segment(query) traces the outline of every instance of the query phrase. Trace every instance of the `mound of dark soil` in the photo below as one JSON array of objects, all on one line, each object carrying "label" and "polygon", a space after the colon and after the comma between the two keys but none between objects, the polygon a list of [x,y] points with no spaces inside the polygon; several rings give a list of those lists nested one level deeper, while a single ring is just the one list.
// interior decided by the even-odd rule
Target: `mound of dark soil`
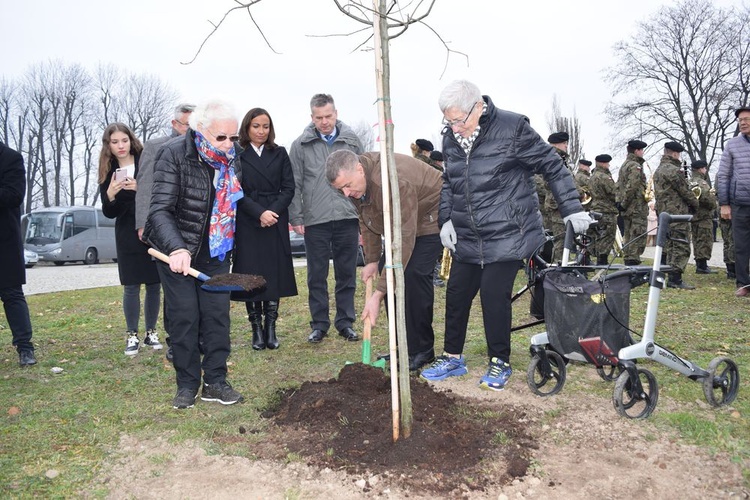
[{"label": "mound of dark soil", "polygon": [[410,381],[414,416],[411,436],[393,442],[390,379],[380,370],[360,363],[344,366],[338,378],[323,382],[304,382],[300,388],[283,392],[277,405],[263,413],[264,417],[271,418],[277,427],[278,439],[283,441],[287,450],[303,457],[312,465],[346,470],[353,473],[379,474],[397,479],[402,486],[406,483],[418,489],[444,493],[460,488],[482,489],[493,484],[500,484],[526,474],[531,449],[537,447],[518,421],[526,415],[512,407],[491,408],[447,392],[435,392],[430,385],[414,378]]}]

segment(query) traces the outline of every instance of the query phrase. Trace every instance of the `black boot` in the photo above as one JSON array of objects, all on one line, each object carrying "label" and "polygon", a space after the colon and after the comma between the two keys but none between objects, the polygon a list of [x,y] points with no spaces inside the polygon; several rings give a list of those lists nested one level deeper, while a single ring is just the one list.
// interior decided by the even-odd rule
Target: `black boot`
[{"label": "black boot", "polygon": [[727,263],[726,266],[727,272],[726,270],[727,279],[736,279],[735,264],[736,263]]},{"label": "black boot", "polygon": [[262,303],[255,301],[245,303],[248,313],[248,318],[251,324],[252,330],[252,348],[255,350],[262,350],[266,348],[264,337],[262,319]]},{"label": "black boot", "polygon": [[597,265],[600,266],[606,266],[608,263],[608,254],[599,254],[597,257]]},{"label": "black boot", "polygon": [[669,279],[667,285],[668,288],[682,289],[687,290],[691,290],[695,289],[695,286],[690,285],[686,283],[682,280],[682,272],[677,271],[675,272],[669,273]]},{"label": "black boot", "polygon": [[707,259],[696,259],[696,274],[716,274],[717,271],[710,269],[707,265]]},{"label": "black boot", "polygon": [[640,263],[640,261],[635,259],[625,259],[624,261],[624,265],[627,266],[638,266]]},{"label": "black boot", "polygon": [[278,349],[280,345],[276,335],[275,324],[278,317],[278,311],[279,301],[263,301],[263,311],[265,315],[265,325],[264,332],[265,344],[268,349]]}]

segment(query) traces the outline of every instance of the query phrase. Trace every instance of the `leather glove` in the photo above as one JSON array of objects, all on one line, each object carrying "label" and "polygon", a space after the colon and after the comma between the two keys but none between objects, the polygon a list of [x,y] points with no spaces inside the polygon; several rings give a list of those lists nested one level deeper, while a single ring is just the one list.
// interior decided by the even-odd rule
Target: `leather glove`
[{"label": "leather glove", "polygon": [[455,252],[455,245],[457,241],[457,238],[455,230],[453,226],[452,221],[448,220],[448,221],[444,223],[440,231],[440,237],[442,245],[450,250]]},{"label": "leather glove", "polygon": [[589,226],[592,220],[587,212],[583,211],[574,213],[567,216],[562,220],[566,225],[569,221],[572,225],[574,232],[578,234],[585,233]]}]

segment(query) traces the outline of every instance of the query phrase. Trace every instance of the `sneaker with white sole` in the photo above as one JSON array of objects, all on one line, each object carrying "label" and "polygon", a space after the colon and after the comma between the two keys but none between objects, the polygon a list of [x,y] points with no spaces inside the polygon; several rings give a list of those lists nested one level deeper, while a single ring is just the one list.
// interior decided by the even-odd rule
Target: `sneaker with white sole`
[{"label": "sneaker with white sole", "polygon": [[138,340],[137,332],[129,331],[127,333],[126,347],[124,351],[124,354],[131,356],[138,354],[140,343],[139,338]]},{"label": "sneaker with white sole", "polygon": [[179,388],[173,401],[173,409],[186,409],[191,408],[194,406],[197,396],[197,389],[186,388],[182,387],[184,388]]},{"label": "sneaker with white sole", "polygon": [[243,396],[231,387],[229,383],[225,381],[212,384],[204,383],[201,396],[201,400],[218,402],[224,405],[230,405],[244,401]]},{"label": "sneaker with white sole", "polygon": [[161,350],[163,347],[159,340],[157,332],[152,329],[148,329],[146,333],[143,344],[151,347],[155,350]]},{"label": "sneaker with white sole", "polygon": [[487,373],[481,378],[479,384],[480,388],[490,390],[499,391],[503,390],[512,373],[511,365],[499,359],[499,358],[494,357],[490,360]]},{"label": "sneaker with white sole", "polygon": [[430,366],[421,372],[420,377],[426,380],[433,381],[440,381],[449,377],[466,375],[468,372],[463,354],[459,357],[454,357],[443,355],[438,357]]}]

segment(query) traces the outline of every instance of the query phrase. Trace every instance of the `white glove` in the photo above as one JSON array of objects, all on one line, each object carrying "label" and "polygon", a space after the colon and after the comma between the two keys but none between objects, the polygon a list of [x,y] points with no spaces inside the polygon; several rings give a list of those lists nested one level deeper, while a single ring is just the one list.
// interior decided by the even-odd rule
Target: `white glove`
[{"label": "white glove", "polygon": [[440,237],[442,245],[450,250],[455,252],[455,245],[457,241],[456,233],[453,226],[452,221],[448,220],[448,221],[444,223],[440,231]]},{"label": "white glove", "polygon": [[574,213],[567,216],[562,220],[566,225],[569,221],[572,225],[574,232],[578,234],[585,233],[589,226],[592,220],[587,212],[583,211]]}]

